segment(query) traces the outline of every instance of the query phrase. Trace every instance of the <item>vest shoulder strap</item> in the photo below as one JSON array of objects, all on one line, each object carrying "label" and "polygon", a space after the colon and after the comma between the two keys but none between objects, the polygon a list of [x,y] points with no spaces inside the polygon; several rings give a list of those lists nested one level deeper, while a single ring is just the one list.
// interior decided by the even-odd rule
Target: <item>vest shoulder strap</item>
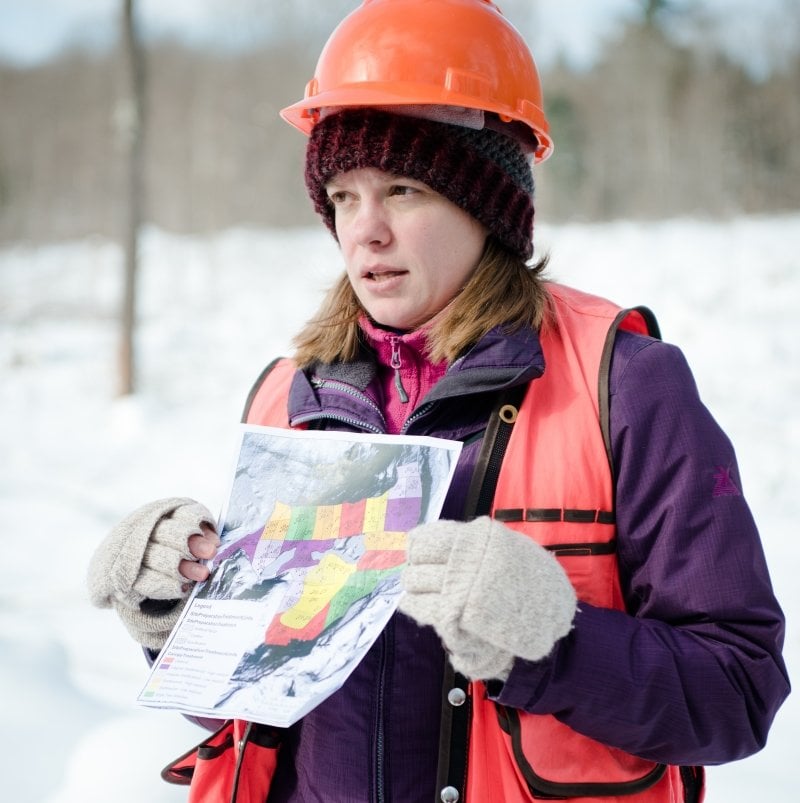
[{"label": "vest shoulder strap", "polygon": [[613,464],[610,431],[609,408],[609,387],[610,367],[614,344],[617,334],[620,329],[650,336],[657,339],[661,339],[660,327],[653,312],[647,306],[638,306],[631,308],[621,309],[614,319],[608,331],[602,353],[598,375],[598,395],[600,426],[609,466],[613,474]]},{"label": "vest shoulder strap", "polygon": [[287,403],[290,386],[296,370],[296,365],[291,359],[280,357],[269,363],[255,381],[248,395],[241,418],[242,423],[248,423],[289,428]]}]

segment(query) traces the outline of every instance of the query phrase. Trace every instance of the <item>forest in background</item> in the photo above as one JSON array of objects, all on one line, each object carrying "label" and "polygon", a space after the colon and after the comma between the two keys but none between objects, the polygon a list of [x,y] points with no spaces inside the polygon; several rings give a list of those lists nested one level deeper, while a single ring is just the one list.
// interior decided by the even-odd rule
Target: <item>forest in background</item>
[{"label": "forest in background", "polygon": [[[641,18],[630,21],[590,71],[577,70],[561,63],[542,71],[546,109],[556,146],[554,157],[536,169],[538,215],[551,222],[683,216],[722,217],[733,214],[777,212],[800,209],[800,55],[796,54],[767,76],[755,76],[716,50],[683,43],[669,35],[657,3],[644,3]],[[306,24],[296,15],[281,21],[284,38],[266,37],[244,49],[214,50],[163,39],[147,42],[144,49],[143,174],[143,221],[179,233],[204,233],[236,226],[271,227],[306,225],[315,220],[301,180],[305,138],[278,118],[278,110],[300,97],[331,25]],[[119,51],[92,52],[75,48],[44,64],[28,68],[0,65],[0,241],[46,242],[94,234],[118,238],[125,222],[125,144],[132,120],[122,92],[124,65]],[[800,11],[785,24],[800,27]]]}]

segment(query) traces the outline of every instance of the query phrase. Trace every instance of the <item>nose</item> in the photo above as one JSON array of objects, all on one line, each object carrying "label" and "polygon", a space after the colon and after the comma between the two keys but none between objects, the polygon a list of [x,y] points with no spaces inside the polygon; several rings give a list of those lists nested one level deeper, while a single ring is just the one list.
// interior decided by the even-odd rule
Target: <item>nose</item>
[{"label": "nose", "polygon": [[362,198],[357,211],[351,222],[352,227],[351,236],[358,245],[366,247],[385,246],[391,239],[391,231],[386,210],[379,199]]}]

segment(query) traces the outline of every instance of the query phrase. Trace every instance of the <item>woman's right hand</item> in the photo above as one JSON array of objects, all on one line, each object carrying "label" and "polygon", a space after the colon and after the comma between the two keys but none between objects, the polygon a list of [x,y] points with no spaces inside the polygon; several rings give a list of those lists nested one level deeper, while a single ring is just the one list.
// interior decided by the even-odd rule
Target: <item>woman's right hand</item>
[{"label": "woman's right hand", "polygon": [[178,618],[194,582],[208,578],[208,568],[199,562],[215,556],[219,544],[214,517],[204,506],[189,498],[168,498],[152,502],[136,510],[117,525],[98,547],[89,565],[88,582],[91,602],[98,607],[114,607],[133,637],[144,646],[160,650]]},{"label": "woman's right hand", "polygon": [[189,536],[187,543],[193,559],[181,559],[178,565],[180,575],[193,582],[204,581],[209,575],[209,568],[199,561],[210,560],[216,555],[220,541],[215,529],[205,521],[200,521],[201,533]]}]

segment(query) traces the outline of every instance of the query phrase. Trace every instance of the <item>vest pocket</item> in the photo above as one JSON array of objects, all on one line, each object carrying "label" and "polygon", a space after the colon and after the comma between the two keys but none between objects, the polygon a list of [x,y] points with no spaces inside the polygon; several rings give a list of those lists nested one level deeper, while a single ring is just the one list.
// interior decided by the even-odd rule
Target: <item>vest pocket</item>
[{"label": "vest pocket", "polygon": [[[551,716],[524,715],[525,725],[518,710],[495,704],[500,728],[509,736],[515,761],[533,797],[539,799],[564,799],[580,797],[628,796],[644,792],[660,781],[667,771],[667,766],[640,759],[582,736]],[[535,769],[528,757],[536,755],[537,759]],[[553,778],[558,771],[572,777]]]},{"label": "vest pocket", "polygon": [[190,786],[188,803],[263,803],[266,799],[275,772],[280,741],[279,731],[270,727],[238,720],[228,720],[216,731],[163,769],[161,775],[166,782]]},{"label": "vest pocket", "polygon": [[234,728],[233,720],[228,720],[219,729],[164,768],[161,773],[162,778],[169,783],[191,786],[188,799],[191,803],[198,803],[204,800],[227,800],[226,790],[230,790],[235,769]]}]

